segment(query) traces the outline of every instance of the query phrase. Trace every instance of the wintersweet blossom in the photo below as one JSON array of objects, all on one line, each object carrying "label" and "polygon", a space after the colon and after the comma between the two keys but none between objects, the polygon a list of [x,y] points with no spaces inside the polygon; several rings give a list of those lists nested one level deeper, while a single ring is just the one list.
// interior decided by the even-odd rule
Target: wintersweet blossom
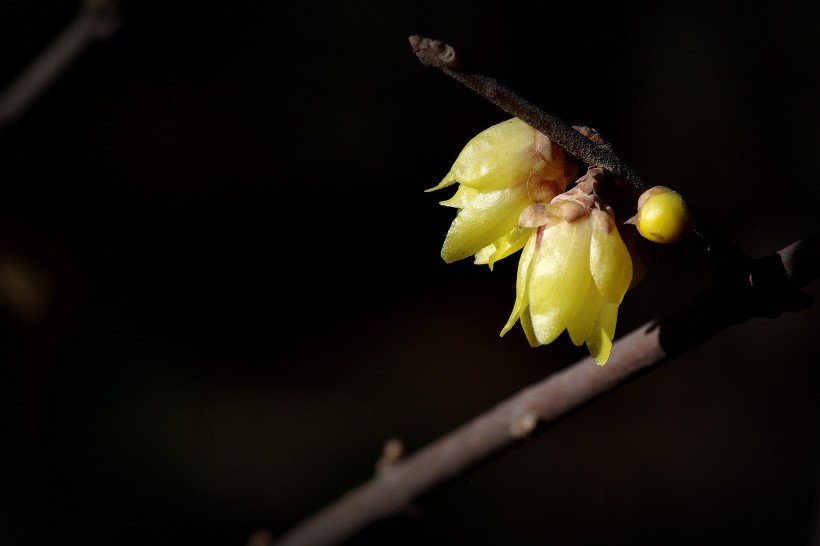
[{"label": "wintersweet blossom", "polygon": [[566,157],[562,149],[541,133],[517,118],[513,118],[486,129],[468,142],[441,183],[427,191],[439,190],[458,183],[457,190],[453,197],[439,204],[459,209],[450,227],[441,251],[442,258],[449,263],[474,255],[476,263],[492,266],[497,261],[516,252],[524,246],[528,232],[518,229],[518,220],[522,210],[535,203],[547,203],[566,189],[567,184],[576,178],[578,169],[576,161]]},{"label": "wintersweet blossom", "polygon": [[585,344],[596,362],[602,365],[608,360],[614,335],[618,309],[631,282],[633,270],[631,256],[619,233],[611,208],[600,200],[595,191],[596,179],[602,174],[600,169],[592,169],[572,190],[554,198],[549,205],[534,204],[521,212],[521,228],[532,228],[519,262],[515,303],[511,316],[501,332],[502,337],[519,320],[531,346],[549,344],[566,330],[575,345]]}]

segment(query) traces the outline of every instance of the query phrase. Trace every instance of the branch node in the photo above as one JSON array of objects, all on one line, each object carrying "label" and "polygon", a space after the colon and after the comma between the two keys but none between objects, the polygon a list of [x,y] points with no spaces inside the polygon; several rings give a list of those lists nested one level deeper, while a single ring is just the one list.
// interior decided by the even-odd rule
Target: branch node
[{"label": "branch node", "polygon": [[376,464],[376,475],[382,475],[391,468],[404,456],[404,446],[401,440],[393,438],[385,442],[381,456]]},{"label": "branch node", "polygon": [[512,437],[518,439],[522,439],[530,435],[534,431],[537,426],[539,421],[538,416],[531,412],[528,412],[514,417],[510,425],[509,431]]}]

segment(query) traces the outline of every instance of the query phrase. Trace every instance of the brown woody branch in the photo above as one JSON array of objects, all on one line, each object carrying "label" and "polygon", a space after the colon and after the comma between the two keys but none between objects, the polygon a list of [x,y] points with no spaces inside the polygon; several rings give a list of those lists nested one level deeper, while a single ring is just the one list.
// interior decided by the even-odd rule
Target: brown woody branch
[{"label": "brown woody branch", "polygon": [[490,457],[541,431],[540,425],[553,422],[654,365],[665,362],[734,324],[756,317],[775,317],[783,311],[799,311],[814,301],[799,288],[820,277],[820,234],[815,234],[763,259],[755,260],[738,254],[720,267],[715,282],[687,307],[662,320],[648,323],[615,342],[607,365],[597,366],[589,356],[536,384],[532,385],[414,454],[389,466],[368,482],[358,487],[292,529],[277,542],[278,546],[316,546],[342,543],[373,523],[400,513],[422,495],[469,470]]},{"label": "brown woody branch", "polygon": [[116,9],[116,0],[84,0],[78,14],[44,51],[33,61],[9,87],[0,94],[0,127],[11,123],[20,117],[36,99],[40,97],[79,56],[94,41],[108,37],[120,26],[120,16]]}]

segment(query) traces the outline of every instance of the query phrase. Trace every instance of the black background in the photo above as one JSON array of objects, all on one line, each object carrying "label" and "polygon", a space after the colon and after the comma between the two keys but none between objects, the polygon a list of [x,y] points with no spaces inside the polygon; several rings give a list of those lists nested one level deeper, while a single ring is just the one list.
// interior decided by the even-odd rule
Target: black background
[{"label": "black background", "polygon": [[[371,476],[384,441],[398,436],[411,453],[501,400],[586,354],[563,338],[547,348],[530,349],[519,327],[498,338],[514,301],[515,258],[499,263],[493,272],[465,261],[446,266],[437,254],[454,212],[437,204],[450,193],[423,193],[441,179],[468,138],[509,116],[441,73],[420,65],[407,44],[412,33],[450,41],[474,64],[543,109],[570,122],[597,128],[625,161],[652,182],[681,190],[695,209],[749,255],[760,258],[817,230],[820,63],[820,9],[815,2],[788,1],[755,9],[721,4],[559,2],[348,2],[332,3],[121,1],[122,25],[110,39],[94,44],[15,122],[0,129],[0,357],[3,452],[1,541],[5,544],[242,545],[257,528],[277,535]],[[368,529],[353,544],[812,544],[818,533],[818,308],[740,324],[623,387],[421,501],[417,510]],[[621,306],[619,335],[685,301],[707,281],[710,269],[694,242],[659,248],[654,269]],[[7,86],[75,15],[79,3],[6,0],[0,6],[0,86]]]}]

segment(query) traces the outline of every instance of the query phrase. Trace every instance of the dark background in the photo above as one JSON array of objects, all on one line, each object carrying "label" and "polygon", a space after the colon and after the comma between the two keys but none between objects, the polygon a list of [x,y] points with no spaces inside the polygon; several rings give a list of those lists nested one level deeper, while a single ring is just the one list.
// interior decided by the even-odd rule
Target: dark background
[{"label": "dark background", "polygon": [[[203,2],[122,0],[123,24],[110,39],[94,44],[23,116],[0,130],[0,397],[2,448],[0,541],[4,544],[243,545],[258,528],[278,535],[369,477],[386,439],[400,437],[411,452],[586,353],[563,338],[547,348],[530,349],[519,327],[498,338],[514,302],[515,257],[489,270],[468,261],[446,265],[437,255],[454,212],[438,205],[450,192],[423,193],[440,180],[470,137],[509,116],[443,74],[420,65],[407,44],[411,33],[436,37],[454,44],[471,62],[555,116],[601,131],[625,161],[652,182],[679,189],[699,213],[751,257],[763,257],[818,229],[820,121],[820,4],[790,1],[753,8],[646,3],[518,2]],[[816,544],[818,507],[818,306],[738,325],[615,391],[421,501],[417,511],[374,526],[353,544],[558,544],[563,545]],[[654,269],[621,306],[619,335],[677,306],[704,285],[711,270],[695,243],[658,248]],[[79,3],[5,0],[0,5],[0,88],[8,85],[75,15]]]}]

